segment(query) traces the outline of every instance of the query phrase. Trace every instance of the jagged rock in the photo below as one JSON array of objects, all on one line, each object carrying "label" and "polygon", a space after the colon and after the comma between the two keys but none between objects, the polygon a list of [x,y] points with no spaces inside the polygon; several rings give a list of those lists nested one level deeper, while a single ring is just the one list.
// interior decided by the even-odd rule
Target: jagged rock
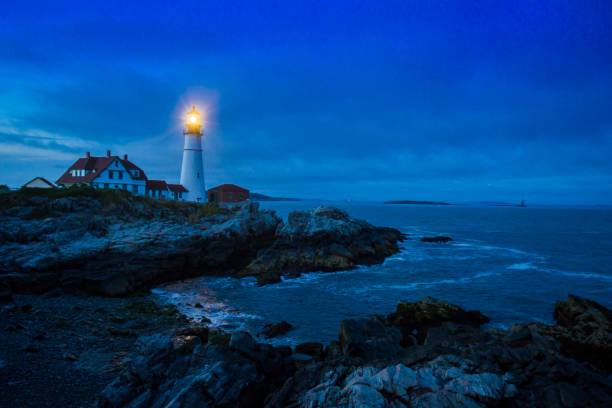
[{"label": "jagged rock", "polygon": [[386,320],[386,325],[399,327],[404,334],[404,344],[409,340],[405,340],[414,334],[421,343],[425,339],[428,328],[439,325],[444,322],[451,322],[478,327],[482,324],[489,322],[488,318],[478,311],[466,311],[455,305],[429,297],[428,297],[414,303],[408,302],[400,302],[397,306],[396,311],[388,316]]},{"label": "jagged rock", "polygon": [[[401,345],[402,336],[398,327],[393,326],[398,312],[385,318],[377,317],[346,320],[342,323],[339,342],[333,342],[324,350],[320,343],[305,343],[297,346],[294,355],[289,348],[257,343],[249,333],[211,333],[203,326],[186,327],[168,335],[157,335],[139,338],[140,353],[127,361],[121,375],[106,388],[98,403],[98,407],[173,406],[170,402],[188,408],[201,406],[332,407],[472,407],[513,406],[609,406],[612,399],[612,387],[609,370],[599,370],[563,355],[556,337],[564,326],[548,326],[541,323],[516,326],[507,331],[482,329],[478,326],[483,318],[472,313],[468,319],[461,308],[447,303],[425,299],[408,307],[411,325],[418,323],[428,327],[425,344]],[[587,311],[595,305],[578,301],[574,308]],[[430,318],[414,317],[426,311],[432,312]],[[595,318],[593,325],[605,323],[601,318]],[[606,316],[607,309],[596,308]]]},{"label": "jagged rock", "polygon": [[157,219],[153,221],[138,218],[126,220],[112,217],[103,218],[82,215],[83,208],[96,210],[95,201],[87,200],[75,210],[75,205],[81,201],[71,198],[57,201],[53,206],[74,212],[55,219],[37,220],[5,219],[0,221],[0,231],[14,238],[0,245],[0,281],[6,281],[12,292],[23,293],[41,293],[59,286],[74,287],[93,293],[111,296],[122,296],[167,281],[196,276],[205,272],[211,274],[231,274],[247,265],[261,247],[268,245],[281,220],[269,211],[258,211],[256,206],[225,215],[223,221],[206,228],[199,224],[183,224],[174,219]]},{"label": "jagged rock", "polygon": [[297,276],[302,273],[314,271],[332,271],[352,269],[361,264],[371,264],[378,263],[399,250],[397,244],[404,236],[398,231],[391,228],[375,227],[364,221],[350,217],[345,211],[326,206],[320,206],[308,211],[295,211],[289,214],[288,222],[279,224],[276,231],[273,245],[260,253],[248,266],[242,274],[256,276],[261,284],[280,281],[280,275]]},{"label": "jagged rock", "polygon": [[297,345],[294,350],[296,354],[302,354],[307,355],[312,357],[316,360],[322,360],[324,356],[324,348],[322,344],[317,342],[306,342]]},{"label": "jagged rock", "polygon": [[340,327],[339,338],[341,348],[344,356],[349,357],[359,358],[366,361],[372,361],[380,359],[388,359],[397,355],[401,351],[400,343],[402,336],[401,332],[396,328],[392,327],[385,327],[381,321],[376,317],[371,318],[349,319],[343,320]]},{"label": "jagged rock", "polygon": [[267,338],[271,338],[279,336],[285,334],[294,328],[292,325],[285,321],[278,323],[270,323],[266,324],[260,334],[261,335]]},{"label": "jagged rock", "polygon": [[509,381],[510,377],[488,372],[472,374],[471,362],[458,360],[452,357],[442,356],[417,368],[410,368],[400,364],[379,370],[369,366],[355,368],[346,378],[328,373],[328,381],[314,387],[301,398],[299,406],[311,408],[332,406],[337,407],[442,407],[484,407],[514,398],[518,392],[516,386]]},{"label": "jagged rock", "polygon": [[612,369],[612,311],[597,303],[574,295],[569,295],[566,302],[557,302],[554,311],[554,317],[560,327],[555,337],[561,342],[562,348],[565,353],[580,360],[587,360],[608,369]]},{"label": "jagged rock", "polygon": [[118,378],[106,387],[95,406],[101,407],[114,407],[127,406],[131,407],[168,406],[201,407],[214,406],[242,407],[263,406],[265,398],[275,387],[291,374],[293,366],[289,358],[279,353],[271,346],[257,343],[247,333],[234,333],[228,346],[213,345],[203,346],[198,337],[179,335],[170,338],[158,335],[139,338],[140,355],[127,361],[124,369]]},{"label": "jagged rock", "polygon": [[[260,284],[279,282],[282,275],[294,276],[302,272],[318,270],[333,271],[353,268],[358,264],[381,262],[387,256],[397,251],[397,241],[403,238],[397,230],[374,227],[364,221],[351,218],[343,211],[330,207],[320,207],[307,212],[291,214],[286,225],[271,211],[258,209],[258,203],[248,203],[236,210],[199,218],[193,216],[198,207],[165,207],[138,201],[127,194],[102,212],[100,202],[90,197],[65,197],[50,201],[43,198],[32,204],[27,217],[18,209],[27,207],[17,206],[0,213],[0,285],[6,285],[11,293],[42,293],[58,287],[71,288],[108,296],[123,296],[164,282],[198,276],[203,274],[231,276],[256,276]],[[47,215],[47,218],[35,218],[32,214]]]}]

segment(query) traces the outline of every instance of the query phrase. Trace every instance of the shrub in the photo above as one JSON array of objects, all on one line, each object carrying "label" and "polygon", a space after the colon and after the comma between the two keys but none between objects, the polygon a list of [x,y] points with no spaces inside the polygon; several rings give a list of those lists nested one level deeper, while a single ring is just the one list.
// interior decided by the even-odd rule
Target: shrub
[{"label": "shrub", "polygon": [[[230,211],[213,203],[204,204],[161,199],[133,194],[129,191],[120,189],[101,189],[88,186],[80,186],[74,185],[69,187],[53,189],[33,188],[22,188],[16,191],[10,191],[5,194],[0,195],[0,211],[25,204],[31,205],[28,201],[33,197],[40,197],[50,201],[61,198],[88,198],[98,200],[102,205],[103,210],[111,212],[117,210],[124,214],[137,213],[138,211],[134,209],[133,204],[140,203],[151,209],[166,209],[174,213],[178,213],[188,219],[189,222],[196,222],[200,219],[211,215],[228,213]],[[39,204],[35,210],[37,218],[51,215],[44,204]]]}]

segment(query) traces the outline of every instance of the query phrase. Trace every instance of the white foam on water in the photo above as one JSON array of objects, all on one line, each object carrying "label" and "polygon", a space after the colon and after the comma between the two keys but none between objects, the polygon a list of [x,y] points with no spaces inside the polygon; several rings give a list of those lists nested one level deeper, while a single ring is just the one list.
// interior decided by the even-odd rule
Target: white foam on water
[{"label": "white foam on water", "polygon": [[545,272],[554,273],[561,274],[561,275],[573,277],[578,277],[586,279],[599,279],[612,281],[612,276],[608,276],[595,273],[581,273],[575,272],[561,271],[550,270]]},{"label": "white foam on water", "polygon": [[518,270],[522,270],[537,269],[537,268],[533,266],[531,262],[524,262],[526,263],[521,263],[513,264],[505,268],[507,269]]},{"label": "white foam on water", "polygon": [[599,279],[603,280],[612,281],[612,276],[604,275],[596,273],[588,273],[567,271],[559,270],[547,267],[535,265],[531,262],[527,262],[523,263],[519,263],[508,266],[506,269],[523,270],[534,270],[545,273],[549,274],[580,278],[589,279]]},{"label": "white foam on water", "polygon": [[[471,276],[453,279],[443,279],[434,281],[426,282],[412,282],[407,284],[401,285],[391,285],[387,286],[383,285],[375,285],[375,287],[380,288],[400,289],[400,290],[420,288],[426,288],[438,285],[445,284],[459,284],[487,277],[500,275],[499,273],[491,272],[484,272]],[[367,289],[365,288],[359,288],[362,289]]]},{"label": "white foam on water", "polygon": [[533,255],[529,253],[524,251],[513,248],[500,247],[488,245],[476,245],[475,247],[482,250],[501,251],[509,252],[511,253],[521,255]]}]

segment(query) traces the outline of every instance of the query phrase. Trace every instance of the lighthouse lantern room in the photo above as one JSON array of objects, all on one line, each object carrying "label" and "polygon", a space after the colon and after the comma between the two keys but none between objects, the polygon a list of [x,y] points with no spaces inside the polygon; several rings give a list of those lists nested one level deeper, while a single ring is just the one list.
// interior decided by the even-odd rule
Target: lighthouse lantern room
[{"label": "lighthouse lantern room", "polygon": [[184,186],[188,191],[186,200],[196,202],[206,202],[206,194],[204,178],[202,140],[203,133],[201,129],[202,126],[200,113],[196,109],[194,105],[193,108],[187,113],[184,133],[184,148],[180,180],[180,184]]}]

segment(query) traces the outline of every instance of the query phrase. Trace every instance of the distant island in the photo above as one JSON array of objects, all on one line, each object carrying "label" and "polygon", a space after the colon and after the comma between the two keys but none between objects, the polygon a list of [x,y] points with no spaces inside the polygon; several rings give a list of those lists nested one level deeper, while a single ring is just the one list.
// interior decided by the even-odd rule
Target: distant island
[{"label": "distant island", "polygon": [[302,201],[302,199],[298,198],[275,197],[273,197],[262,194],[250,192],[250,199],[256,201]]},{"label": "distant island", "polygon": [[445,202],[427,201],[421,201],[405,200],[402,200],[398,201],[386,201],[382,203],[385,204],[407,204],[426,205],[452,205],[450,204]]}]

